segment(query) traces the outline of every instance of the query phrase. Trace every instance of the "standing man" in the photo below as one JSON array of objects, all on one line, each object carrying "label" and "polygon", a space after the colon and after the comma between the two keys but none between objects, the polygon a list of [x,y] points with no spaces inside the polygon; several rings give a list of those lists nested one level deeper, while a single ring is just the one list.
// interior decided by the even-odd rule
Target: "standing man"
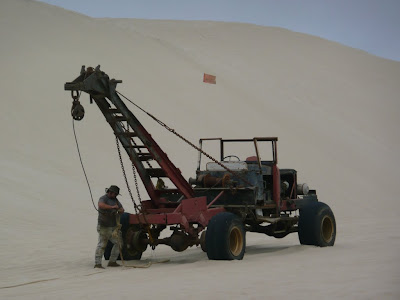
[{"label": "standing man", "polygon": [[114,230],[118,230],[117,225],[116,218],[124,212],[124,208],[117,198],[116,198],[120,191],[119,187],[115,185],[111,185],[106,191],[106,194],[101,197],[98,202],[98,221],[97,230],[99,234],[98,243],[95,254],[95,264],[94,268],[98,268],[105,269],[102,265],[102,258],[109,239],[114,244],[110,256],[108,266],[111,267],[121,266],[116,261],[119,254],[119,247],[122,247],[122,239],[119,232],[118,234],[118,238],[115,238],[115,233],[113,237]]}]

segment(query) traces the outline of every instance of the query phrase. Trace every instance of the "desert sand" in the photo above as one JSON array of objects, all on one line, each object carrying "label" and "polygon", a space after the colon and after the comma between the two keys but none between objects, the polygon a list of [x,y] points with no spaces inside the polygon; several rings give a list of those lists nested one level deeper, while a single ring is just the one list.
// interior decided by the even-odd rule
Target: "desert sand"
[{"label": "desert sand", "polygon": [[[264,299],[280,297],[287,299],[400,299],[400,247],[398,183],[400,133],[400,62],[388,60],[320,38],[283,29],[245,24],[202,21],[170,21],[111,19],[95,19],[53,6],[29,0],[1,0],[0,5],[0,77],[1,107],[0,186],[1,190],[0,299],[166,299]],[[143,254],[143,261],[170,259],[168,263],[154,265],[147,269],[109,269],[99,272],[93,269],[97,218],[80,165],[73,137],[70,94],[63,89],[63,84],[76,78],[82,65],[98,66],[110,76],[124,81],[117,89],[195,143],[202,137],[251,138],[257,136],[278,136],[279,167],[297,169],[299,180],[316,189],[320,200],[330,205],[336,217],[337,237],[335,246],[327,248],[300,245],[296,233],[279,240],[259,234],[248,233],[246,253],[242,261],[210,261],[202,250],[195,247],[179,254],[164,245]],[[75,124],[84,162],[96,201],[110,184],[122,186],[120,201],[127,211],[134,212],[124,184],[112,131],[95,105],[90,105],[88,95],[83,95],[82,102],[86,111],[85,119]],[[195,174],[197,153],[132,106],[129,106],[187,179]],[[218,80],[216,85],[202,83],[203,73],[214,74]]]}]

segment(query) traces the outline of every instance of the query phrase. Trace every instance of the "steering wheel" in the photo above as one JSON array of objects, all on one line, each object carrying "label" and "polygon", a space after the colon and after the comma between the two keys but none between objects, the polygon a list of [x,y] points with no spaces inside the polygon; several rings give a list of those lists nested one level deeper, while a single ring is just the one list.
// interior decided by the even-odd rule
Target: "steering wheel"
[{"label": "steering wheel", "polygon": [[223,159],[224,162],[225,160],[225,159],[229,158],[228,162],[229,161],[230,163],[231,159],[232,158],[236,158],[238,162],[239,160],[240,162],[240,158],[238,156],[234,155],[227,155],[229,156],[225,156]]}]

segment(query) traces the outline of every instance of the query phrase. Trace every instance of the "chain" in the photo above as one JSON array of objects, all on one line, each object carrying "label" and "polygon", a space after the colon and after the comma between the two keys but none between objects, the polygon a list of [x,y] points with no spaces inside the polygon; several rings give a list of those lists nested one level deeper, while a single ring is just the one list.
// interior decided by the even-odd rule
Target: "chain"
[{"label": "chain", "polygon": [[[122,122],[120,124],[123,129],[127,132],[129,132],[129,127],[130,129],[129,123],[128,123],[126,128]],[[153,168],[149,161],[146,161],[146,165],[147,164],[149,168]],[[129,140],[132,142],[134,146],[137,146],[137,144],[133,139]],[[142,151],[140,148],[136,150],[139,151],[137,152],[142,153]],[[133,166],[134,168],[134,165]]]},{"label": "chain", "polygon": [[118,137],[116,137],[116,142],[119,158],[124,179],[127,186],[128,192],[131,198],[132,202],[133,203],[136,214],[138,214],[139,209],[133,197],[132,192],[129,185],[126,174],[123,162],[120,148],[119,141]]},{"label": "chain", "polygon": [[138,199],[141,204],[142,202],[141,197],[139,189],[137,177],[136,173],[136,169],[132,161],[132,169],[135,183]]},{"label": "chain", "polygon": [[[141,204],[142,204],[142,202],[139,188],[137,178],[136,172],[136,168],[133,162],[134,161],[131,161],[132,165],[132,169],[135,183],[136,190],[138,199]],[[137,145],[133,139],[131,139],[132,143],[136,146]],[[129,124],[128,122],[126,131],[129,131]],[[138,147],[138,152],[141,153],[141,151]],[[147,162],[149,167],[151,167],[150,163]],[[122,123],[121,124],[123,127],[125,129]]]},{"label": "chain", "polygon": [[143,109],[118,91],[115,91],[132,104],[138,108],[145,113],[154,120],[160,125],[178,137],[186,143],[204,155],[211,160],[216,163],[234,176],[239,178],[246,183],[251,186],[254,186],[248,180],[236,172],[235,172],[227,167],[207,153],[192,143],[177,132],[151,114]]},{"label": "chain", "polygon": [[141,209],[139,208],[134,199],[127,178],[122,158],[118,137],[116,137],[116,143],[119,157],[122,171],[123,173],[124,179],[126,183],[129,195],[130,195],[132,202],[134,206],[135,212],[138,217],[140,223],[139,214],[139,212],[141,212],[144,218],[145,223],[147,226],[148,233],[150,238],[150,240],[153,244],[153,238],[150,229],[150,225],[147,220],[145,210],[142,204],[141,198],[139,190],[137,178],[136,173],[136,169],[132,161],[132,167],[134,176],[135,184],[138,196],[138,198],[141,204]]}]

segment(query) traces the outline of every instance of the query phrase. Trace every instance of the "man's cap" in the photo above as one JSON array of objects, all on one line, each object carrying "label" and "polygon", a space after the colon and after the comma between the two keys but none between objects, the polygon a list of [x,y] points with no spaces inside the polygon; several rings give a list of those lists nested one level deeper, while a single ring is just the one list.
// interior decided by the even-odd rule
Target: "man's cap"
[{"label": "man's cap", "polygon": [[107,190],[106,188],[106,192],[113,192],[118,195],[120,195],[119,192],[120,192],[120,188],[119,187],[115,185],[111,185]]}]

